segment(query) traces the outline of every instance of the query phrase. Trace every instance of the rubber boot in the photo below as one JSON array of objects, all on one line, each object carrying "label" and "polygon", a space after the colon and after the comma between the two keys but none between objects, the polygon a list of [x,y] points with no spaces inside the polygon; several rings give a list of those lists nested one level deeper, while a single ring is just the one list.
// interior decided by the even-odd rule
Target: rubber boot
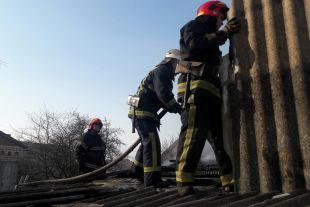
[{"label": "rubber boot", "polygon": [[159,180],[159,181],[154,182],[153,186],[156,188],[165,188],[169,187],[169,183],[163,180]]},{"label": "rubber boot", "polygon": [[193,189],[192,185],[184,185],[183,183],[183,185],[179,183],[177,183],[177,186],[178,194],[182,197],[192,194],[194,194],[194,187]]}]

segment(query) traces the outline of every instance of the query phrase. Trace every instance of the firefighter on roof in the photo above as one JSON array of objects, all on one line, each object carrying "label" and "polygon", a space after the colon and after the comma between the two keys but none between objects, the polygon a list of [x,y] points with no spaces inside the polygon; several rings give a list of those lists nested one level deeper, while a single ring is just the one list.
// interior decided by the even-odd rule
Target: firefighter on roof
[{"label": "firefighter on roof", "polygon": [[[235,17],[228,21],[222,30],[219,30],[227,16],[229,8],[223,3],[219,1],[208,1],[199,7],[197,13],[197,17],[186,24],[180,31],[181,36],[180,41],[180,48],[181,58],[177,72],[181,73],[178,82],[178,100],[182,103],[183,109],[181,115],[182,126],[179,138],[177,157],[176,178],[179,195],[184,196],[194,192],[192,185],[195,176],[195,172],[206,140],[207,139],[213,148],[219,168],[221,177],[220,178],[223,186],[228,186],[233,184],[232,169],[231,161],[224,149],[223,142],[221,111],[222,98],[221,97],[221,87],[218,73],[221,57],[220,45],[224,44],[228,37],[239,31],[240,27],[239,21]],[[210,131],[211,136],[207,137]]]},{"label": "firefighter on roof", "polygon": [[80,141],[80,143],[76,148],[75,153],[76,151],[76,155],[79,165],[79,169],[81,173],[85,173],[90,172],[99,168],[105,165],[105,151],[106,149],[105,144],[101,138],[100,134],[99,133],[103,125],[102,121],[98,118],[94,118],[89,122],[88,127],[86,132],[83,136]]},{"label": "firefighter on roof", "polygon": [[160,142],[157,130],[160,124],[160,118],[157,113],[162,108],[171,113],[181,113],[181,106],[176,101],[172,92],[175,73],[175,68],[179,60],[179,50],[173,49],[167,52],[163,61],[152,70],[148,74],[142,81],[135,96],[139,101],[135,108],[131,106],[129,112],[129,117],[133,119],[134,127],[136,128],[141,139],[141,142],[131,169],[131,173],[139,180],[143,182],[145,186],[166,187],[169,185],[161,179],[161,149]]}]

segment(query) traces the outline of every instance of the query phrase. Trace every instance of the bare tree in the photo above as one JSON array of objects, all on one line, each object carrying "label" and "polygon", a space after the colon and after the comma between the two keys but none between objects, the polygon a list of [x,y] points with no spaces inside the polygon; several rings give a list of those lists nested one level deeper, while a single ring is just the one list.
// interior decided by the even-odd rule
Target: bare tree
[{"label": "bare tree", "polygon": [[169,147],[173,145],[178,139],[178,137],[170,137],[170,138],[165,140],[162,142],[161,143],[161,153],[165,152],[168,148],[169,150]]},{"label": "bare tree", "polygon": [[170,155],[172,150],[175,150],[175,148],[177,144],[178,137],[170,137],[170,138],[165,140],[162,142],[161,143],[161,149],[162,157],[161,155],[162,160],[166,160]]},{"label": "bare tree", "polygon": [[[61,178],[75,176],[78,172],[78,167],[75,156],[74,150],[81,137],[83,136],[84,130],[90,118],[86,115],[82,115],[75,111],[72,112],[58,113],[50,111],[45,108],[37,113],[33,113],[29,115],[30,127],[23,129],[16,130],[18,137],[26,142],[24,143],[28,146],[29,152],[29,156],[22,161],[28,163],[28,165],[24,165],[23,172],[29,174],[32,180],[36,180],[54,178]],[[122,132],[122,130],[118,128],[115,129],[110,127],[111,123],[104,119],[104,125],[101,134],[107,148],[106,158],[108,162],[120,153],[119,148],[122,143],[119,138],[119,136]],[[28,168],[30,164],[32,168]]]},{"label": "bare tree", "polygon": [[103,126],[100,132],[100,134],[106,146],[106,152],[105,159],[106,157],[106,162],[108,162],[112,161],[114,157],[118,156],[120,153],[120,151],[118,147],[116,146],[119,146],[123,144],[119,138],[119,135],[124,131],[119,128],[111,128],[111,123],[105,119],[103,121]]}]

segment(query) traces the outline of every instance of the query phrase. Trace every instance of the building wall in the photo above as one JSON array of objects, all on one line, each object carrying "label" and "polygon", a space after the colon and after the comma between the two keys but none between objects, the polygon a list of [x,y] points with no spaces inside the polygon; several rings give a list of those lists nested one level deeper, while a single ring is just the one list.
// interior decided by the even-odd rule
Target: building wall
[{"label": "building wall", "polygon": [[302,188],[310,189],[310,102],[310,44],[309,40],[310,22],[310,1],[306,0],[297,1],[291,0],[279,0],[275,1],[265,0],[232,0],[230,15],[240,17],[242,29],[233,39],[233,46],[231,51],[235,56],[233,68],[238,74],[231,80],[229,88],[229,97],[231,105],[233,155],[238,192],[260,191],[269,192],[276,190],[287,192]]},{"label": "building wall", "polygon": [[0,191],[7,190],[12,190],[17,183],[18,170],[18,166],[16,161],[0,161]]},{"label": "building wall", "polygon": [[12,190],[17,183],[18,175],[18,161],[28,153],[26,153],[26,149],[22,147],[23,145],[9,135],[4,133],[0,131],[0,191],[3,190]]},{"label": "building wall", "polygon": [[0,191],[3,190],[12,190],[17,183],[18,177],[18,162],[22,156],[26,155],[26,151],[22,148],[17,146],[1,146],[0,144]]},{"label": "building wall", "polygon": [[0,161],[18,161],[21,157],[25,156],[26,152],[25,149],[22,148],[18,146],[8,146],[0,145]]}]

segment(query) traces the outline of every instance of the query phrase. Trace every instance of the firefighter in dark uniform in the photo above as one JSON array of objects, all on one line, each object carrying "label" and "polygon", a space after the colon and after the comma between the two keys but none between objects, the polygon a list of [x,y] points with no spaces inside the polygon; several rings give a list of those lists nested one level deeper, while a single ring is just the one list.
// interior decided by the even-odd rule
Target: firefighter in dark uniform
[{"label": "firefighter in dark uniform", "polygon": [[133,119],[133,113],[135,113],[135,118],[134,125],[141,139],[141,143],[136,154],[135,159],[131,168],[131,174],[139,180],[143,182],[145,186],[164,187],[168,186],[167,182],[163,181],[161,178],[161,148],[159,136],[157,131],[160,124],[160,119],[158,116],[157,112],[162,108],[171,113],[181,113],[181,106],[176,101],[172,92],[175,73],[175,68],[179,60],[179,50],[171,49],[165,55],[165,59],[151,71],[148,74],[142,81],[135,96],[140,97],[139,104],[134,111],[131,106],[129,110],[129,117]]},{"label": "firefighter in dark uniform", "polygon": [[179,196],[184,196],[194,192],[192,185],[194,180],[195,172],[207,138],[214,151],[220,172],[222,185],[227,186],[233,184],[232,169],[231,161],[224,149],[223,142],[221,111],[222,100],[221,97],[221,87],[218,73],[218,69],[221,59],[221,52],[218,46],[224,44],[228,37],[239,31],[240,27],[239,21],[235,17],[228,21],[223,30],[219,30],[226,18],[227,12],[229,9],[225,4],[219,1],[208,1],[199,7],[197,13],[197,17],[193,20],[187,23],[181,30],[180,46],[181,60],[179,64],[185,68],[178,79],[178,100],[182,103],[183,109],[181,115],[181,119],[182,125],[178,145],[177,157],[176,178]]},{"label": "firefighter in dark uniform", "polygon": [[81,173],[87,173],[97,169],[105,165],[105,151],[106,149],[105,144],[102,139],[99,133],[103,125],[102,121],[98,118],[94,118],[89,122],[87,131],[86,132],[81,139],[75,150],[77,159],[79,164],[79,169]]}]

